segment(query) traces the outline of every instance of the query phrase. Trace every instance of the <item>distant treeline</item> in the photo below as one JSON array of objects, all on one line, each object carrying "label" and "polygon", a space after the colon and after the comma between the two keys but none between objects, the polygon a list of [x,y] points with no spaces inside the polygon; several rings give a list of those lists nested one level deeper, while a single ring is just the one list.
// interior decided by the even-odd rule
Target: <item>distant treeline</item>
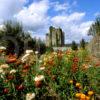
[{"label": "distant treeline", "polygon": [[8,22],[4,22],[4,26],[0,31],[0,45],[2,45],[6,47],[7,49],[7,54],[11,53],[13,54],[15,53],[19,56],[24,53],[25,50],[27,49],[31,49],[35,51],[37,51],[41,54],[45,52],[46,51],[46,47],[44,41],[43,41],[40,39],[32,38],[29,32],[24,31],[23,26],[18,22],[10,21],[6,21]]}]

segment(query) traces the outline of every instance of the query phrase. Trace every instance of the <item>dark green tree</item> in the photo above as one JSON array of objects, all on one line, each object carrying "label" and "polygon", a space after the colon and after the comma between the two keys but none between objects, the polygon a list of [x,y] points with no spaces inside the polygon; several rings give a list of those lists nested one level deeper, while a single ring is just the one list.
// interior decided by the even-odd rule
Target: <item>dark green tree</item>
[{"label": "dark green tree", "polygon": [[91,27],[90,25],[89,34],[87,35],[92,35],[93,37],[94,38],[90,41],[92,41],[91,44],[91,53],[97,57],[100,58],[100,15],[99,15],[94,22],[95,23],[92,23]]},{"label": "dark green tree", "polygon": [[78,47],[75,41],[72,41],[71,49],[74,50],[78,50]]},{"label": "dark green tree", "polygon": [[[1,39],[0,43],[5,44],[5,45],[7,48],[7,54],[12,53],[12,54],[15,53],[19,56],[27,49],[31,49],[36,50],[37,44],[38,43],[37,40],[31,37],[30,33],[24,31],[22,25],[18,22],[8,21],[4,23],[4,29],[0,30],[0,41]],[[43,48],[45,48],[45,44],[41,42],[40,43],[39,48],[40,46],[41,50],[42,53],[45,51]],[[42,51],[43,50],[43,52]]]},{"label": "dark green tree", "polygon": [[3,40],[1,41],[6,43],[5,44],[7,48],[7,54],[12,53],[16,53],[20,52],[20,48],[22,47],[22,43],[21,39],[24,38],[24,32],[21,24],[17,22],[7,21],[8,22],[4,22],[4,26],[3,30],[0,30],[0,33],[3,35],[0,36],[0,40]]},{"label": "dark green tree", "polygon": [[80,42],[80,47],[83,49],[85,49],[86,43],[84,39],[83,38]]},{"label": "dark green tree", "polygon": [[100,16],[98,16],[95,21],[96,22],[92,23],[91,27],[90,25],[89,34],[87,35],[92,35],[93,36],[97,35],[100,36]]}]

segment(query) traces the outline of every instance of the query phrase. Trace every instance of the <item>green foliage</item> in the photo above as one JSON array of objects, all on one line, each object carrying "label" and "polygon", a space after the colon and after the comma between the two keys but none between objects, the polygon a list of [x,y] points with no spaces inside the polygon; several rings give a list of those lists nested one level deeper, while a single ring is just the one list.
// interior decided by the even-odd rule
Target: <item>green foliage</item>
[{"label": "green foliage", "polygon": [[78,47],[75,41],[72,41],[72,45],[71,46],[72,50],[78,50]]},{"label": "green foliage", "polygon": [[53,51],[53,48],[51,47],[46,47],[46,52],[47,52],[49,53]]},{"label": "green foliage", "polygon": [[95,21],[90,27],[89,31],[89,35],[95,36],[96,35],[100,36],[100,16],[98,16]]},{"label": "green foliage", "polygon": [[[45,60],[42,58],[42,62],[37,61],[37,67],[35,63],[29,66],[29,64],[26,68],[25,64],[16,65],[16,61],[15,63],[10,63],[9,66],[10,66],[7,70],[3,70],[5,71],[5,74],[0,73],[0,100],[9,100],[7,99],[16,100],[25,100],[26,94],[29,93],[35,93],[36,95],[36,100],[40,100],[41,98],[44,100],[45,97],[49,96],[57,98],[57,100],[59,99],[64,100],[76,100],[75,95],[77,93],[84,93],[84,95],[88,96],[87,92],[93,89],[94,93],[100,93],[99,85],[100,78],[99,80],[100,74],[99,76],[100,70],[100,68],[98,67],[96,68],[92,62],[85,62],[85,59],[82,62],[81,59],[86,58],[88,57],[87,51],[83,50],[80,51],[67,51],[67,55],[66,52],[64,52],[58,51],[60,52],[50,52],[45,54],[44,56]],[[36,84],[35,77],[39,75],[43,75],[44,76],[44,80],[40,81],[42,82],[41,86],[38,86],[37,88]],[[88,65],[88,68],[83,70],[83,64]],[[16,71],[16,73],[11,73],[9,72],[13,69],[17,70]],[[40,67],[43,66],[46,68],[44,70],[40,70]],[[8,89],[10,91],[5,91],[4,93],[4,89]],[[78,82],[79,86],[77,87],[76,85]],[[45,65],[43,64],[46,63]],[[38,67],[37,69],[35,68]]]},{"label": "green foliage", "polygon": [[85,49],[86,43],[84,39],[83,38],[80,42],[80,47],[83,49]]},{"label": "green foliage", "polygon": [[5,46],[4,45],[7,47],[7,54],[12,53],[12,54],[15,53],[19,56],[27,49],[30,49],[37,50],[38,47],[40,52],[40,53],[44,53],[46,49],[45,45],[43,41],[37,40],[36,39],[31,37],[30,33],[24,31],[23,28],[23,27],[20,23],[11,21],[8,21],[4,23],[5,28],[2,30],[0,30],[0,36],[1,42],[0,40],[1,45]]},{"label": "green foliage", "polygon": [[[37,42],[36,47],[39,52],[41,54],[45,53],[46,51],[46,46],[44,42],[43,41],[42,42],[40,38]],[[38,50],[38,49],[39,49],[40,50]]]}]

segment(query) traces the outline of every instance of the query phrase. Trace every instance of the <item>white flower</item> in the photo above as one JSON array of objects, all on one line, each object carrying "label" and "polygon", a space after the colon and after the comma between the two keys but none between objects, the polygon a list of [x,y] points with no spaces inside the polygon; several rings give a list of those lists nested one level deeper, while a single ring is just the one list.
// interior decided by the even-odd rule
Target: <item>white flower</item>
[{"label": "white flower", "polygon": [[[0,72],[1,76],[6,75],[5,74],[5,69],[4,71],[1,67],[0,69]],[[1,78],[2,78],[3,77],[1,77]]]},{"label": "white flower", "polygon": [[39,60],[39,63],[42,63],[42,60]]},{"label": "white flower", "polygon": [[89,68],[93,66],[91,65],[88,66]]},{"label": "white flower", "polygon": [[49,59],[52,59],[51,55],[50,57],[49,55]]},{"label": "white flower", "polygon": [[36,51],[35,50],[35,54],[38,54],[40,52]]},{"label": "white flower", "polygon": [[14,69],[13,68],[10,72],[10,74],[16,73],[16,70]]},{"label": "white flower", "polygon": [[39,75],[37,76],[36,76],[34,80],[36,81],[40,81],[44,80],[45,76],[44,78],[44,75]]},{"label": "white flower", "polygon": [[45,67],[41,67],[38,69],[43,70],[45,69]]},{"label": "white flower", "polygon": [[46,57],[42,60],[47,61],[48,59]]},{"label": "white flower", "polygon": [[0,50],[6,50],[6,47],[2,46],[0,46]]},{"label": "white flower", "polygon": [[53,52],[54,55],[57,55],[57,52]]},{"label": "white flower", "polygon": [[1,75],[4,71],[4,70],[0,68],[0,73]]},{"label": "white flower", "polygon": [[0,68],[5,69],[9,68],[9,65],[7,64],[2,64],[0,67]]},{"label": "white flower", "polygon": [[27,93],[26,96],[26,100],[33,100],[35,97],[35,93]]},{"label": "white flower", "polygon": [[2,73],[0,76],[3,80],[4,79],[4,75]]},{"label": "white flower", "polygon": [[26,58],[31,54],[26,54],[22,57],[21,61],[22,59],[22,62],[24,62],[28,59]]},{"label": "white flower", "polygon": [[26,52],[24,53],[28,54],[33,53],[33,50],[26,50]]}]

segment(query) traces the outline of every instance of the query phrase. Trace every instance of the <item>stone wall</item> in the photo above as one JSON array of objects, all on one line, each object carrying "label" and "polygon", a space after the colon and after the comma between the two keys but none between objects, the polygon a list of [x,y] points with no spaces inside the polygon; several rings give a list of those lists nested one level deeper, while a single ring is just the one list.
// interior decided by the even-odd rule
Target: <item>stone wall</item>
[{"label": "stone wall", "polygon": [[95,57],[100,58],[100,36],[94,36],[92,40],[91,40],[89,45],[89,49],[92,55],[97,56]]},{"label": "stone wall", "polygon": [[47,47],[52,46],[64,46],[64,33],[61,28],[55,28],[51,26],[49,29],[49,33],[46,34],[46,46],[49,46]]}]

